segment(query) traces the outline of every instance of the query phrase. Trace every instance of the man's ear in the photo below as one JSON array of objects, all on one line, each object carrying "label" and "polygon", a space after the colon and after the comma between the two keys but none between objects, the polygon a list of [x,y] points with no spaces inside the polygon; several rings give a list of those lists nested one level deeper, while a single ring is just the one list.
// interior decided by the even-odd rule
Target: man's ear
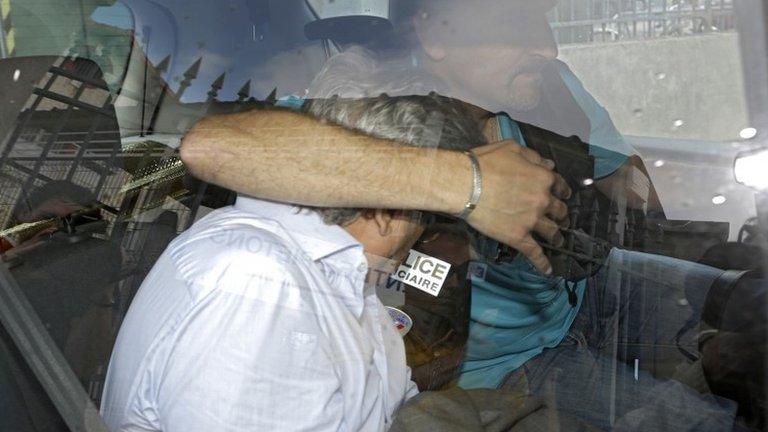
[{"label": "man's ear", "polygon": [[387,236],[391,234],[393,230],[394,213],[392,210],[384,209],[374,209],[373,220],[375,221],[378,231],[379,235],[383,237]]},{"label": "man's ear", "polygon": [[441,61],[447,56],[447,52],[438,33],[432,29],[432,20],[436,19],[429,16],[428,12],[420,11],[412,16],[412,24],[416,36],[422,48],[429,58],[436,62]]}]

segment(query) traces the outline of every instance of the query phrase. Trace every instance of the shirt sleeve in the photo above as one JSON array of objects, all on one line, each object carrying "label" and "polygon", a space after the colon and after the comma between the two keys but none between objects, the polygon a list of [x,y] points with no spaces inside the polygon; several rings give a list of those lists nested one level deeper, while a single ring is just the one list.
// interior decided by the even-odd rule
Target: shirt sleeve
[{"label": "shirt sleeve", "polygon": [[301,111],[303,107],[306,100],[304,98],[294,95],[288,95],[279,98],[275,103],[275,106],[283,108],[291,109],[297,111]]},{"label": "shirt sleeve", "polygon": [[162,342],[168,352],[160,358],[164,365],[155,368],[159,373],[152,377],[156,391],[157,410],[163,430],[169,432],[250,431],[335,431],[341,428],[343,413],[343,404],[338,392],[339,383],[315,315],[306,298],[307,291],[302,273],[291,265],[267,258],[248,262],[230,256],[224,263],[218,262],[215,267],[225,266],[227,270],[216,275],[216,287],[202,299],[181,322],[168,341]]},{"label": "shirt sleeve", "polygon": [[561,61],[556,61],[562,79],[574,98],[590,120],[590,152],[595,158],[595,177],[600,178],[610,175],[620,167],[626,161],[628,157],[636,153],[630,144],[626,142],[615,126],[607,110],[585,89],[583,85],[566,64]]},{"label": "shirt sleeve", "polygon": [[410,378],[411,372],[409,367],[408,375],[409,375],[408,385],[405,394],[404,401],[406,401],[415,396],[420,393],[419,392],[419,391],[416,383],[411,379]]}]

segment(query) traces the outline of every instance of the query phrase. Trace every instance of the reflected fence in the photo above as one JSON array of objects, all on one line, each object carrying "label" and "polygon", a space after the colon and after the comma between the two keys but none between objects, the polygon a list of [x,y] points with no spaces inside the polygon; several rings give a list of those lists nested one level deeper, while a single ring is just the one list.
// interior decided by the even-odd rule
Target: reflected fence
[{"label": "reflected fence", "polygon": [[667,37],[677,37],[733,30],[735,24],[733,0],[561,0],[548,16],[558,44],[591,43],[599,43]]}]

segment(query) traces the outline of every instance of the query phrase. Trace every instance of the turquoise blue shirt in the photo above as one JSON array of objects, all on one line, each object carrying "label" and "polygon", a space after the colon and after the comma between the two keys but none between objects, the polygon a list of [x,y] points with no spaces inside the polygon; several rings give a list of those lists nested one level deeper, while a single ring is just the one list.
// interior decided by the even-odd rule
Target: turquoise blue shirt
[{"label": "turquoise blue shirt", "polygon": [[[562,279],[544,276],[537,272],[527,259],[520,256],[511,263],[489,264],[484,279],[472,278],[473,285],[470,328],[466,357],[461,369],[459,385],[464,388],[496,388],[509,372],[519,367],[544,349],[558,345],[566,334],[580,308],[586,285],[586,280],[578,281],[575,288],[578,299],[576,306],[570,304]],[[559,63],[562,77],[575,99],[590,120],[590,152],[595,158],[595,177],[600,178],[610,174],[623,164],[632,151],[616,129],[606,111],[584,88],[578,80],[564,64]],[[518,124],[503,113],[498,118],[502,139],[513,139],[526,146]]]},{"label": "turquoise blue shirt", "polygon": [[[483,280],[473,279],[473,285],[470,332],[465,361],[462,367],[459,385],[465,388],[497,387],[505,375],[548,347],[553,347],[560,343],[571,325],[580,307],[587,281],[579,281],[576,286],[578,301],[574,308],[569,302],[567,293],[559,279],[541,276],[526,259],[519,258],[513,262],[500,265],[490,265]],[[616,170],[632,152],[612,123],[607,112],[586,90],[565,64],[558,62],[562,78],[576,101],[590,120],[590,153],[596,158],[595,178],[607,176]],[[513,139],[525,146],[525,141],[517,123],[502,113],[499,117],[500,132],[503,139]],[[293,96],[281,98],[275,105],[297,109],[303,105],[304,99]],[[487,246],[495,249],[492,240]]]}]

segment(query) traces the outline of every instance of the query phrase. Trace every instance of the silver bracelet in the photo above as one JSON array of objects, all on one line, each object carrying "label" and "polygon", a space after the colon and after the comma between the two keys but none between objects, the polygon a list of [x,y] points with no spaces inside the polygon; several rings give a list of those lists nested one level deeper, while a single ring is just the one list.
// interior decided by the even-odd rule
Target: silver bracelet
[{"label": "silver bracelet", "polygon": [[482,192],[482,175],[479,162],[475,154],[470,151],[466,151],[465,153],[469,158],[471,162],[473,174],[473,189],[468,201],[465,205],[464,209],[456,216],[460,218],[466,220],[471,213],[476,207],[480,200]]}]

